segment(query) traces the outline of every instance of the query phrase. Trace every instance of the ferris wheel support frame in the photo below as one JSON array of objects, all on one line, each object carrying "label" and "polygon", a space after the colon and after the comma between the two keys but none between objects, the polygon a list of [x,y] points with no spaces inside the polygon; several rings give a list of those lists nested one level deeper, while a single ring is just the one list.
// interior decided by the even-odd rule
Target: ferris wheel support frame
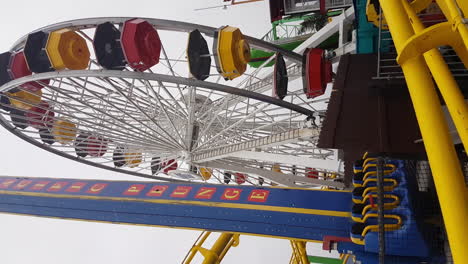
[{"label": "ferris wheel support frame", "polygon": [[293,156],[281,154],[263,152],[249,151],[240,151],[238,152],[231,153],[227,156],[236,158],[247,159],[255,159],[259,161],[266,161],[278,163],[283,163],[300,166],[309,167],[313,166],[314,169],[331,171],[341,173],[337,171],[337,164],[335,160],[316,159],[307,157]]},{"label": "ferris wheel support frame", "polygon": [[254,174],[258,175],[273,181],[279,184],[289,187],[295,187],[299,186],[295,183],[305,183],[309,185],[324,186],[334,187],[341,189],[345,188],[345,184],[341,182],[337,182],[333,181],[316,179],[298,176],[291,174],[286,174],[278,172],[271,171],[267,171],[260,169],[253,168],[241,166],[237,166],[218,162],[214,161],[202,163],[200,165],[205,167],[241,172],[241,173]]}]

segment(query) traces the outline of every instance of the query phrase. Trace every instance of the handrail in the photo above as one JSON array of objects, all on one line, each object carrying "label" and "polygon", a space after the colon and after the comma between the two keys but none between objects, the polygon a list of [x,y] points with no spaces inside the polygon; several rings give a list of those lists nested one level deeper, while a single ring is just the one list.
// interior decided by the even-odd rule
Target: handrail
[{"label": "handrail", "polygon": [[[372,175],[376,176],[377,175],[377,171],[369,171],[364,174],[363,181],[368,180],[366,179]],[[394,172],[395,170],[393,169],[389,169],[391,170],[384,170],[384,175],[388,175]]]},{"label": "handrail", "polygon": [[[366,164],[366,162],[364,162],[365,166],[363,168],[363,172],[365,172],[368,168],[373,167],[377,167],[377,165],[375,164]],[[386,164],[385,163],[384,168],[386,167],[390,167],[392,169],[390,169],[393,173],[396,169],[396,166],[392,164]],[[385,171],[387,171],[386,169]]]}]

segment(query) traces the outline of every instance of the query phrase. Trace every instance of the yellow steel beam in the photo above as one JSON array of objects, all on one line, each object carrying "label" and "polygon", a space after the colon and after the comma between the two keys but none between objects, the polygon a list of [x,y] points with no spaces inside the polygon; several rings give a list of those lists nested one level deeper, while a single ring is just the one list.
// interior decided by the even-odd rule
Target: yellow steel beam
[{"label": "yellow steel beam", "polygon": [[229,233],[222,233],[218,238],[212,247],[209,249],[202,247],[207,239],[211,234],[211,232],[203,232],[198,238],[182,262],[182,263],[187,264],[191,263],[197,252],[199,253],[204,257],[203,264],[219,264],[222,260],[230,248],[239,244],[239,234]]},{"label": "yellow steel beam", "polygon": [[452,24],[452,31],[458,31],[465,44],[465,49],[468,49],[468,22],[466,19],[468,16],[468,3],[464,0],[456,0],[458,1],[450,0],[436,0],[437,3],[449,22],[450,21]]},{"label": "yellow steel beam", "polygon": [[311,262],[309,262],[306,250],[306,242],[303,241],[291,240],[290,241],[292,249],[292,257],[290,261],[290,263],[299,264],[307,264]]},{"label": "yellow steel beam", "polygon": [[[450,244],[455,262],[460,264],[468,262],[468,253],[465,249],[468,239],[468,229],[464,228],[466,219],[468,219],[468,199],[464,179],[440,104],[429,70],[422,56],[418,56],[406,60],[401,66],[405,76],[427,152],[437,191],[445,223]],[[395,46],[399,54],[405,44],[414,34],[410,20],[401,1],[387,0],[380,0],[381,6],[386,18]]]},{"label": "yellow steel beam", "polygon": [[427,64],[431,71],[433,76],[446,103],[447,107],[457,129],[459,135],[466,149],[468,149],[468,107],[460,90],[457,83],[452,75],[448,66],[445,62],[437,47],[447,39],[451,40],[455,39],[456,33],[450,30],[451,26],[449,22],[441,23],[426,29],[418,17],[415,11],[406,1],[402,1],[404,7],[412,23],[412,26],[416,34],[405,43],[397,59],[398,63],[402,64],[411,57],[415,57],[418,54],[423,54]]},{"label": "yellow steel beam", "polygon": [[[447,45],[452,46],[466,67],[468,68],[468,50],[463,42],[463,41],[458,32],[452,30],[452,22],[442,22],[427,28],[422,27],[418,32],[418,33],[407,40],[396,61],[400,64],[409,58],[418,56],[432,49]],[[413,27],[415,26],[415,22],[413,22]]]},{"label": "yellow steel beam", "polygon": [[413,0],[415,1],[411,2],[411,6],[416,13],[418,13],[422,11],[428,7],[433,1],[434,0]]}]

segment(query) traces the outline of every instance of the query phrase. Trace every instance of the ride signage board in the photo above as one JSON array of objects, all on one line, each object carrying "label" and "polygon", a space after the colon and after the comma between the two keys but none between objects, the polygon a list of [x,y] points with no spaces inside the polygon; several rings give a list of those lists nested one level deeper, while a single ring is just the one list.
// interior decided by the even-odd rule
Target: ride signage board
[{"label": "ride signage board", "polygon": [[157,182],[102,181],[97,180],[0,177],[0,212],[105,222],[201,229],[262,235],[278,237],[313,240],[322,240],[324,235],[346,236],[349,231],[349,207],[351,200],[351,193],[344,191],[329,191],[292,188],[270,188],[252,186],[199,184],[194,183],[180,184]]}]

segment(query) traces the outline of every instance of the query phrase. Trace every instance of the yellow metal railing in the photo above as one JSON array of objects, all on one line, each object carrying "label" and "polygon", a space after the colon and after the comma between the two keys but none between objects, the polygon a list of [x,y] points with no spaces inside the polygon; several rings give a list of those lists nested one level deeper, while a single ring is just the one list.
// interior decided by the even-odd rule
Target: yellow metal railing
[{"label": "yellow metal railing", "polygon": [[407,0],[380,0],[381,7],[398,53],[397,60],[403,70],[415,111],[432,171],[442,211],[450,245],[455,263],[468,263],[468,251],[464,250],[468,242],[468,229],[464,227],[468,218],[468,196],[463,175],[441,107],[440,103],[432,77],[433,77],[443,97],[465,149],[468,147],[468,107],[459,88],[437,48],[442,45],[448,45],[453,48],[468,69],[468,0],[435,0],[448,21],[425,28],[416,14],[422,7],[432,2],[425,0],[416,0],[409,4]]}]

